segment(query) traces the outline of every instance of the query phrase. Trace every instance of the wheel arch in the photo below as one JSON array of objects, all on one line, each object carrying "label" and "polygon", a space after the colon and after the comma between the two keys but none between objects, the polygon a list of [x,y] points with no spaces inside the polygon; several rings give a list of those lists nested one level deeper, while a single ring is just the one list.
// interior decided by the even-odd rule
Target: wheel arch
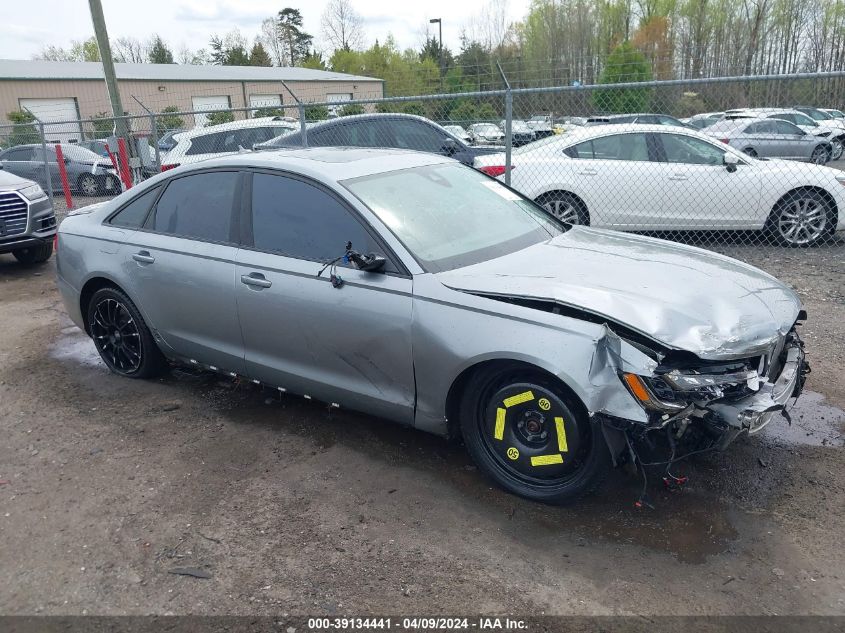
[{"label": "wheel arch", "polygon": [[839,210],[834,197],[823,187],[816,185],[802,185],[791,189],[778,198],[770,211],[767,222],[770,226],[780,205],[784,203],[789,197],[798,193],[806,191],[811,191],[819,194],[826,202],[830,207],[833,217],[833,226],[837,226]]},{"label": "wheel arch", "polygon": [[461,434],[459,420],[459,415],[461,399],[469,381],[477,372],[494,367],[522,369],[527,372],[539,373],[553,381],[567,396],[568,401],[577,411],[578,415],[589,416],[589,411],[580,396],[559,376],[537,364],[524,360],[513,358],[502,357],[479,360],[464,368],[455,378],[452,382],[447,393],[445,404],[445,410],[448,426],[448,434],[450,438],[459,438]]},{"label": "wheel arch", "polygon": [[90,335],[89,327],[87,321],[87,314],[90,301],[94,294],[98,291],[104,288],[113,288],[121,292],[127,296],[141,313],[147,323],[149,323],[146,316],[136,300],[132,296],[123,286],[113,279],[104,275],[98,274],[90,277],[83,285],[79,294],[79,302],[80,312],[86,333]]}]

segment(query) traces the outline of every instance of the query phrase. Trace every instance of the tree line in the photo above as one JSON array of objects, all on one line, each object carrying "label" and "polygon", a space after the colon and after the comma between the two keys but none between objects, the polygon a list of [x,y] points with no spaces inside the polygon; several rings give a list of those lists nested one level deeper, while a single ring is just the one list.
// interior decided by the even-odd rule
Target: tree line
[{"label": "tree line", "polygon": [[[388,95],[403,95],[493,89],[503,87],[496,64],[500,62],[513,87],[606,83],[647,79],[676,79],[839,70],[845,67],[845,0],[533,0],[524,18],[512,23],[507,18],[507,0],[487,0],[475,18],[463,26],[459,50],[441,49],[437,38],[424,31],[419,47],[401,49],[389,34],[366,47],[362,17],[355,10],[353,0],[330,0],[320,20],[321,51],[315,47],[315,37],[304,30],[301,11],[288,7],[265,19],[251,41],[238,30],[212,36],[206,47],[194,50],[183,47],[176,52],[156,34],[145,42],[124,36],[111,42],[116,62],[282,66],[301,66],[383,78]],[[94,38],[63,47],[49,46],[37,58],[96,61],[100,58]]]}]

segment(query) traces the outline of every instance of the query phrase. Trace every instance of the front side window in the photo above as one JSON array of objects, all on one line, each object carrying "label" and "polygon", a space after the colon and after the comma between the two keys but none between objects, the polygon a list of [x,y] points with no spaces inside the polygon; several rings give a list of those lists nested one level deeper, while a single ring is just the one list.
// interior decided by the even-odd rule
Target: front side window
[{"label": "front side window", "polygon": [[667,162],[672,163],[703,165],[722,165],[724,161],[724,150],[705,141],[697,138],[674,134],[661,134],[659,136],[662,142]]},{"label": "front side window", "polygon": [[331,260],[343,254],[346,242],[351,242],[353,249],[365,253],[377,251],[378,247],[367,230],[342,203],[321,188],[300,180],[283,176],[255,173],[253,177],[252,190],[252,218],[254,247],[259,250],[273,252],[296,258],[322,262]]},{"label": "front side window", "polygon": [[437,272],[468,265],[510,253],[547,240],[561,233],[564,227],[529,200],[473,169],[459,164],[447,163],[394,171],[348,180],[341,183],[370,208],[429,272]]},{"label": "front side window", "polygon": [[154,212],[147,221],[147,226],[158,232],[184,237],[224,243],[232,241],[231,230],[235,195],[239,176],[238,172],[209,172],[177,178],[171,181],[157,203]]},{"label": "front side window", "polygon": [[130,228],[137,228],[143,225],[148,213],[158,194],[161,187],[155,187],[144,193],[138,196],[119,211],[110,219],[109,224]]},{"label": "front side window", "polygon": [[776,133],[780,134],[791,135],[803,135],[803,131],[795,125],[787,121],[783,120],[775,121]]}]

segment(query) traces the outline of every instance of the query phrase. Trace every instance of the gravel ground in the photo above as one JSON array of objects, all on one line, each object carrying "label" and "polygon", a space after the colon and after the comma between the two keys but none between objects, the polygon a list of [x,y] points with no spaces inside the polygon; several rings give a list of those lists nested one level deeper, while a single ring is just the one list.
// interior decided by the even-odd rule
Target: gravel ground
[{"label": "gravel ground", "polygon": [[[572,508],[551,508],[523,501],[488,485],[459,446],[377,420],[200,373],[177,371],[158,381],[130,381],[108,373],[89,340],[68,322],[54,285],[54,261],[32,268],[19,267],[10,256],[0,256],[0,544],[0,566],[6,578],[0,587],[0,614],[275,614],[454,613],[579,614],[845,614],[845,562],[841,542],[845,505],[844,382],[840,376],[845,348],[845,262],[842,245],[796,250],[737,244],[719,250],[762,267],[790,283],[802,295],[810,316],[803,331],[813,368],[807,389],[793,413],[794,424],[774,423],[760,435],[740,441],[724,454],[699,458],[677,470],[691,478],[683,493],[652,489],[655,510],[634,510],[640,480],[616,471],[601,493]],[[206,579],[172,573],[176,568],[200,569]]]}]

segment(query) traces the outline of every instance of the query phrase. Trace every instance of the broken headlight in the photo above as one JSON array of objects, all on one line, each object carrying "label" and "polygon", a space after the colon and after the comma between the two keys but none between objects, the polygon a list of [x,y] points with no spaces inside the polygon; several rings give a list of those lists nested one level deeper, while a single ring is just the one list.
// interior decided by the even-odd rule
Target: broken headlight
[{"label": "broken headlight", "polygon": [[760,380],[757,370],[744,368],[737,371],[705,373],[675,369],[649,377],[639,376],[632,374],[622,374],[623,381],[630,392],[644,408],[665,412],[675,412],[683,409],[694,403],[704,403],[722,399],[732,400],[741,398],[759,390]]}]

